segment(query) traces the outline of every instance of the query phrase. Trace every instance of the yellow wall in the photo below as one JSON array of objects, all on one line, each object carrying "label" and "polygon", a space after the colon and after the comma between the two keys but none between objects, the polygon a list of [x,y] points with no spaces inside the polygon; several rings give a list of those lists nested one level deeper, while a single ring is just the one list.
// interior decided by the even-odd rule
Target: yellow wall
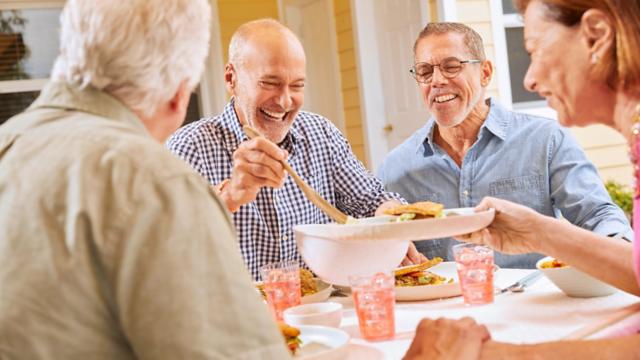
[{"label": "yellow wall", "polygon": [[278,0],[217,0],[218,12],[220,24],[221,42],[224,55],[224,62],[227,63],[228,51],[228,47],[230,39],[235,30],[242,24],[249,21],[261,18],[270,17],[270,18],[279,19],[278,8]]},{"label": "yellow wall", "polygon": [[334,10],[336,27],[337,43],[341,81],[341,90],[343,99],[345,126],[345,134],[351,145],[356,156],[366,165],[366,156],[364,142],[364,132],[361,113],[359,91],[357,64],[355,52],[351,9],[349,0],[334,0]]},{"label": "yellow wall", "polygon": [[570,130],[584,149],[588,158],[592,161],[597,168],[601,178],[605,181],[611,179],[627,185],[631,185],[633,177],[633,170],[628,157],[628,149],[625,138],[614,130],[603,125],[593,125],[582,128],[574,127]]}]

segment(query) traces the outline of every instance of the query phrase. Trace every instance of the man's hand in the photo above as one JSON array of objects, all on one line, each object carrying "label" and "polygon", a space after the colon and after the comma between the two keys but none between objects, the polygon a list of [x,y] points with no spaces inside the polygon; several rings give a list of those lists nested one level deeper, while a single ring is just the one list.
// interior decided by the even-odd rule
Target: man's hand
[{"label": "man's hand", "polygon": [[545,227],[543,224],[548,218],[527,207],[501,199],[486,197],[481,202],[475,209],[477,211],[483,211],[491,208],[495,208],[495,217],[492,223],[486,228],[470,234],[455,237],[457,240],[486,245],[498,251],[509,254],[517,254],[541,251],[541,239],[545,234]]},{"label": "man's hand", "polygon": [[441,318],[436,320],[424,319],[418,325],[414,339],[409,349],[405,355],[404,359],[453,359],[475,360],[479,358],[483,343],[491,338],[486,326],[477,324],[472,318],[466,317],[459,320],[454,320]]},{"label": "man's hand", "polygon": [[429,259],[417,250],[415,244],[411,241],[405,257],[401,263],[400,266],[405,266],[417,264],[420,264],[427,261]]},{"label": "man's hand", "polygon": [[288,153],[272,142],[262,137],[260,137],[241,143],[233,155],[233,165],[232,174],[227,184],[221,189],[220,196],[225,203],[229,211],[234,212],[241,206],[254,200],[261,188],[266,186],[278,188],[283,186],[286,175],[284,168],[280,161],[286,160]]}]

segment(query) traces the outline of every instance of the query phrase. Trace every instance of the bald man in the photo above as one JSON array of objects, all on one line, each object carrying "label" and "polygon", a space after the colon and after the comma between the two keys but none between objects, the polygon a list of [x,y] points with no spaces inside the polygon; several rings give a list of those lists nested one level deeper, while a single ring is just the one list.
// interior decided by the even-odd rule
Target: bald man
[{"label": "bald man", "polygon": [[[200,120],[179,130],[167,142],[168,148],[185,160],[217,188],[220,197],[232,213],[239,240],[240,249],[246,264],[255,279],[259,280],[259,269],[262,265],[283,260],[301,260],[294,240],[292,227],[299,224],[326,223],[332,221],[308,200],[285,171],[279,160],[287,160],[294,170],[322,196],[342,211],[355,218],[371,216],[402,201],[399,195],[384,191],[381,182],[370,173],[354,155],[347,141],[333,124],[322,116],[300,110],[304,99],[305,73],[305,53],[297,37],[286,27],[273,19],[261,19],[244,24],[234,34],[229,45],[229,61],[225,69],[225,84],[232,97],[221,115]],[[245,123],[255,128],[263,137],[250,140],[243,134],[242,127]],[[405,263],[424,261],[413,245],[409,250]]]}]

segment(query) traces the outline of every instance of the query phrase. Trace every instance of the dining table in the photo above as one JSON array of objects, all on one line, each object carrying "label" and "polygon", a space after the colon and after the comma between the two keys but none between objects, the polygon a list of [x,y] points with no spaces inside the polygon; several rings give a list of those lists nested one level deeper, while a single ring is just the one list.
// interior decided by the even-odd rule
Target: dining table
[{"label": "dining table", "polygon": [[[443,299],[407,302],[395,302],[395,335],[393,339],[382,341],[367,341],[362,338],[359,331],[357,317],[351,296],[333,296],[328,300],[343,304],[343,315],[340,328],[351,336],[346,350],[341,357],[351,360],[360,359],[401,359],[408,349],[414,336],[417,325],[424,318],[454,318],[470,317],[479,323],[487,326],[493,340],[511,343],[536,343],[564,339],[592,338],[610,335],[622,326],[634,326],[640,323],[640,299],[633,295],[620,291],[608,296],[589,298],[576,298],[568,297],[543,275],[539,280],[518,293],[507,292],[495,295],[494,303],[476,306],[465,306],[461,296]],[[497,288],[504,288],[514,283],[535,270],[529,269],[500,269],[495,273],[494,284]]]}]

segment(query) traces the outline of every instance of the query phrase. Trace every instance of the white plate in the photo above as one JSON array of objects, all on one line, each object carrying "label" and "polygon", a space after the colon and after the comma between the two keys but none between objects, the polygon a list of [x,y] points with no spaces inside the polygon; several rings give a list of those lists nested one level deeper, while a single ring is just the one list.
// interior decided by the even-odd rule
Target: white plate
[{"label": "white plate", "polygon": [[344,330],[321,326],[299,326],[300,333],[299,338],[303,342],[293,358],[306,360],[319,359],[325,360],[332,359],[343,359],[347,351],[347,347],[350,337]]},{"label": "white plate", "polygon": [[386,216],[358,219],[358,224],[308,224],[295,226],[294,230],[307,236],[327,239],[342,240],[385,240],[389,239],[398,240],[420,240],[442,238],[465,234],[485,228],[493,221],[494,215],[493,209],[475,213],[473,208],[444,209],[445,218],[433,218],[400,222],[391,222],[396,217]]},{"label": "white plate", "polygon": [[409,286],[403,287],[396,287],[396,300],[401,301],[411,301],[436,299],[457,296],[461,295],[461,291],[455,262],[451,261],[447,262],[443,262],[427,270],[433,273],[444,277],[448,279],[453,279],[453,283],[448,283],[437,285]]},{"label": "white plate", "polygon": [[316,278],[317,289],[318,291],[316,293],[304,296],[301,299],[301,303],[304,304],[314,303],[326,301],[330,297],[333,290],[333,287],[329,284],[321,280]]}]

